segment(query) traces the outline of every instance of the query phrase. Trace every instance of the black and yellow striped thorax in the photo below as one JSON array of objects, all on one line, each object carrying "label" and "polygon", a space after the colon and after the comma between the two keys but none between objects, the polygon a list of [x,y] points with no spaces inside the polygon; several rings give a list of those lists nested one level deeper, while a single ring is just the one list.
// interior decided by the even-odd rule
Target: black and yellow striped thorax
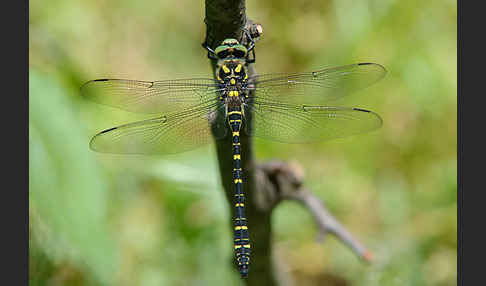
[{"label": "black and yellow striped thorax", "polygon": [[247,71],[245,65],[245,61],[241,59],[231,57],[233,58],[224,59],[219,61],[217,71],[216,69],[216,74],[221,90],[219,99],[226,105],[228,113],[233,108],[242,105],[248,97],[248,85],[247,81],[248,77]]}]

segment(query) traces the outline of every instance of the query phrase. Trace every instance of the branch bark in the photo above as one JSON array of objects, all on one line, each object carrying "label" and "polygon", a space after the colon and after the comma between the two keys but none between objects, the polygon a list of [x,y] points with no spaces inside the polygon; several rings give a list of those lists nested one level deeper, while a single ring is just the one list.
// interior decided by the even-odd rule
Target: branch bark
[{"label": "branch bark", "polygon": [[[260,285],[271,286],[281,284],[285,284],[282,275],[278,275],[272,260],[272,251],[271,242],[272,234],[271,215],[273,210],[279,202],[285,199],[295,200],[303,204],[313,214],[322,233],[332,233],[350,247],[361,258],[369,260],[370,254],[362,245],[347,232],[327,210],[320,200],[302,186],[302,173],[295,166],[279,161],[275,161],[259,164],[255,161],[252,140],[242,131],[240,135],[241,149],[241,159],[244,175],[243,190],[247,199],[245,204],[251,245],[252,244],[249,277],[243,281],[248,285]],[[204,44],[214,50],[225,38],[235,38],[243,44],[248,44],[243,28],[254,30],[256,24],[246,17],[245,0],[205,0],[206,13],[205,20],[207,30]],[[234,186],[232,173],[233,169],[231,135],[224,139],[215,141],[221,178],[228,204],[234,218]],[[257,74],[253,64],[247,64],[249,78]],[[219,114],[214,124],[227,124],[223,114]],[[216,60],[211,60],[214,72],[216,68]],[[245,124],[252,124],[251,117],[246,119]]]}]

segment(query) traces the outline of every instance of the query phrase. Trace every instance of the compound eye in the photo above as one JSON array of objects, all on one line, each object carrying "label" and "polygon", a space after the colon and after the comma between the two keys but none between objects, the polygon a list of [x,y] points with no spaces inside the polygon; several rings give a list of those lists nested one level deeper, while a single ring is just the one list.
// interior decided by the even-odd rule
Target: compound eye
[{"label": "compound eye", "polygon": [[247,53],[247,48],[245,46],[238,44],[239,45],[235,45],[234,49],[236,50],[232,53],[234,53],[235,57],[242,58],[246,57]]},{"label": "compound eye", "polygon": [[240,58],[244,58],[246,56],[246,52],[241,50],[235,50],[234,53],[235,57]]},{"label": "compound eye", "polygon": [[224,50],[222,51],[221,51],[216,54],[218,58],[222,59],[228,57],[229,53],[230,54],[228,50]]}]

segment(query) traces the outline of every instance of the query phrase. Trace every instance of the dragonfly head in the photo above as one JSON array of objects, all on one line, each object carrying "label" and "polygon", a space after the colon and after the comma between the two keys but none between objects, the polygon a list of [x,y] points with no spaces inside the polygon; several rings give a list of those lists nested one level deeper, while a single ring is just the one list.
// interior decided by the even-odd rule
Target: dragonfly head
[{"label": "dragonfly head", "polygon": [[239,43],[236,39],[229,38],[224,40],[223,40],[222,44],[215,49],[214,52],[219,59],[234,58],[246,58],[247,54],[247,48]]}]

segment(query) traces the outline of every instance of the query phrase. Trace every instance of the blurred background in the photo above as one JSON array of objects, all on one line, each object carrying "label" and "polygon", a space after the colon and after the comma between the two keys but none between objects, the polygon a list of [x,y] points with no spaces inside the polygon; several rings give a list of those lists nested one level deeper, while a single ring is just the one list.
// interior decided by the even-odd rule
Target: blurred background
[{"label": "blurred background", "polygon": [[[29,249],[30,285],[243,285],[233,264],[231,216],[221,187],[214,145],[209,145],[187,153],[167,156],[138,156],[97,154],[88,148],[90,138],[100,130],[147,117],[88,102],[80,97],[79,86],[87,80],[105,77],[150,80],[212,76],[209,62],[201,46],[205,33],[203,1],[31,0],[30,5],[29,28]],[[294,202],[283,202],[273,214],[274,252],[291,285],[456,285],[457,208],[456,121],[457,57],[456,0],[297,1],[283,0],[260,1],[247,0],[247,15],[263,25],[264,33],[256,48],[257,72],[305,72],[326,66],[375,61],[385,66],[389,72],[382,81],[350,97],[348,106],[367,108],[380,114],[384,121],[382,128],[367,134],[315,144],[297,145],[255,140],[256,158],[263,161],[275,158],[299,163],[305,171],[305,182],[343,224],[373,252],[375,263],[365,264],[333,236],[320,243],[316,241],[318,233],[310,213]]]}]

